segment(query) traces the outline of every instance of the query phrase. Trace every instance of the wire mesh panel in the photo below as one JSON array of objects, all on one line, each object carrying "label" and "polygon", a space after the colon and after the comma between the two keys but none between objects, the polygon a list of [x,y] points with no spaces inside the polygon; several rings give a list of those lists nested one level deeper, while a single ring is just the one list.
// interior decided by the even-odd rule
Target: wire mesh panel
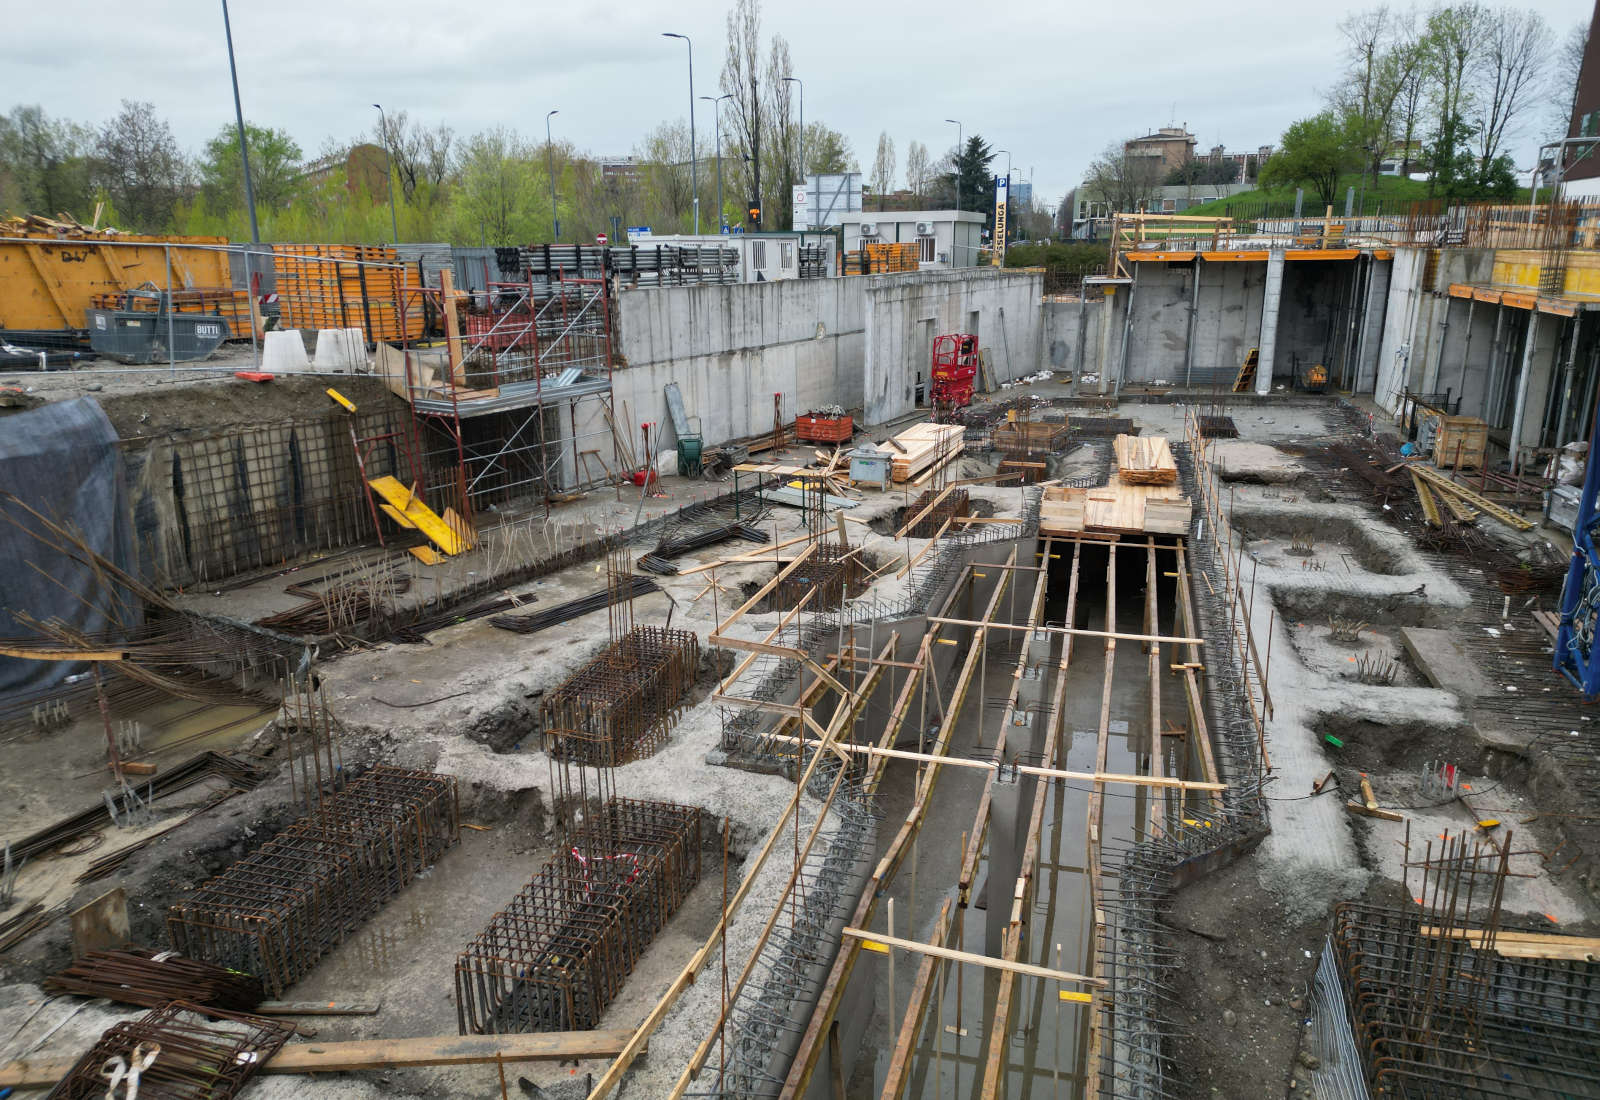
[{"label": "wire mesh panel", "polygon": [[452,845],[459,837],[459,811],[454,777],[380,767],[324,801],[319,808],[207,883],[169,911],[168,929],[174,948],[184,955],[258,976],[269,995],[277,996]]},{"label": "wire mesh panel", "polygon": [[455,980],[459,1027],[462,1034],[595,1029],[629,972],[699,879],[700,809],[666,803],[617,799],[608,802],[586,826],[580,843],[548,862],[458,957]]}]

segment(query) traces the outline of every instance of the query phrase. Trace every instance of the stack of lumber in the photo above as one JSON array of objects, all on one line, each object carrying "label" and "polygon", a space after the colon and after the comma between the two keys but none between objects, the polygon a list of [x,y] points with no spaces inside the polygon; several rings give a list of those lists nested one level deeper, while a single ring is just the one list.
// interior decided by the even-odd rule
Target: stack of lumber
[{"label": "stack of lumber", "polygon": [[964,448],[962,425],[922,423],[913,426],[890,440],[885,448],[893,452],[892,477],[896,483],[909,481],[951,459]]},{"label": "stack of lumber", "polygon": [[1528,530],[1536,525],[1532,522],[1456,481],[1447,473],[1421,462],[1404,462],[1385,473],[1404,468],[1410,475],[1428,525],[1438,528],[1445,527],[1444,509],[1448,511],[1457,523],[1473,523],[1482,512],[1516,530]]},{"label": "stack of lumber", "polygon": [[1176,485],[1178,471],[1167,439],[1162,436],[1147,436],[1117,435],[1113,444],[1120,480],[1125,485]]},{"label": "stack of lumber", "polygon": [[1113,442],[1119,468],[1103,487],[1089,488],[1051,487],[1046,490],[1041,503],[1040,530],[1042,534],[1087,534],[1105,536],[1148,534],[1187,534],[1193,507],[1178,487],[1175,467],[1167,440],[1162,437],[1137,437],[1121,435]]}]

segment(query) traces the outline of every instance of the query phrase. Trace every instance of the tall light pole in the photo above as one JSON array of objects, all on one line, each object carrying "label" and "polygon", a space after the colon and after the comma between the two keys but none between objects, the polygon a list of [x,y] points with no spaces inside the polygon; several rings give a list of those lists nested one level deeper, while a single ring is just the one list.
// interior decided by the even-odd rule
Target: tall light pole
[{"label": "tall light pole", "polygon": [[[799,88],[799,148],[800,176],[802,188],[804,188],[806,177],[805,154],[805,140],[803,98],[804,94],[803,81],[799,78],[787,76],[782,80],[797,84]],[[791,230],[795,229],[793,209],[791,204]]]},{"label": "tall light pole", "polygon": [[222,0],[222,10],[223,14],[238,132],[238,139],[242,164],[246,205],[248,210],[252,244],[259,244],[259,234],[247,148],[246,134],[239,91],[227,0]]},{"label": "tall light pole", "polygon": [[689,71],[689,116],[691,143],[691,186],[693,197],[694,232],[697,236],[700,232],[699,199],[697,177],[697,154],[695,134],[694,107],[695,98],[693,80],[692,42],[689,36],[672,32],[663,32],[664,37],[683,39],[688,47]]},{"label": "tall light pole", "polygon": [[398,231],[396,210],[392,182],[393,167],[392,162],[392,152],[389,132],[387,127],[386,116],[380,104],[374,103],[374,107],[379,110],[381,127],[383,133],[386,156],[386,181],[390,208],[393,239],[396,246],[398,245]]},{"label": "tall light pole", "polygon": [[719,235],[725,228],[721,157],[720,126],[720,114],[719,107],[721,99],[729,98],[733,95],[729,93],[717,97],[703,96],[699,98],[713,103],[714,111],[714,128],[716,132],[716,166],[717,188],[717,220]]},{"label": "tall light pole", "polygon": [[958,128],[958,143],[956,149],[955,175],[956,179],[956,210],[961,211],[961,190],[960,159],[964,142],[962,125],[960,121],[953,119],[945,119],[947,123],[955,124]]},{"label": "tall light pole", "polygon": [[547,113],[546,119],[547,131],[547,174],[549,178],[552,213],[553,243],[559,243],[560,234],[559,219],[557,213],[555,179],[553,168],[553,144],[550,120],[560,110],[552,110]]}]

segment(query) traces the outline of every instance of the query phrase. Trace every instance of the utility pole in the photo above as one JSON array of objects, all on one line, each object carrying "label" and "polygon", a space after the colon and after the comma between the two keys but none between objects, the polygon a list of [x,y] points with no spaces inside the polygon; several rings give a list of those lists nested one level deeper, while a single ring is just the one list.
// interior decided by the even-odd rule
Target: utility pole
[{"label": "utility pole", "polygon": [[[799,77],[787,76],[782,79],[786,82],[796,83],[799,87],[799,158],[800,178],[803,189],[806,178],[805,155],[805,138],[803,100],[804,92],[803,82]],[[791,230],[795,229],[793,207],[791,200]]]},{"label": "utility pole", "polygon": [[956,210],[961,211],[961,159],[964,144],[962,123],[954,119],[945,119],[947,123],[955,124],[958,128],[958,143],[956,148],[955,169],[956,195]]},{"label": "utility pole", "polygon": [[386,116],[380,104],[372,104],[380,113],[381,128],[383,133],[386,156],[386,180],[391,217],[393,239],[396,246],[398,245],[398,234],[396,210],[392,182],[393,171],[391,142],[386,120]]},{"label": "utility pole", "polygon": [[552,213],[553,243],[559,243],[560,233],[553,163],[553,144],[550,120],[560,110],[552,110],[547,113],[546,119],[547,131],[547,174],[549,178]]},{"label": "utility pole", "polygon": [[732,97],[732,92],[716,97],[703,96],[699,98],[712,102],[714,109],[714,127],[716,131],[716,166],[717,188],[717,221],[719,234],[727,229],[724,212],[720,131],[720,100]]},{"label": "utility pole", "polygon": [[247,147],[247,141],[239,90],[227,0],[222,0],[222,6],[237,124],[244,183],[245,199],[248,211],[252,244],[259,244],[260,240]]},{"label": "utility pole", "polygon": [[663,32],[664,37],[683,39],[688,47],[689,75],[689,118],[691,142],[691,185],[693,200],[694,234],[698,235],[700,231],[699,200],[697,177],[697,154],[695,134],[694,105],[695,100],[693,78],[692,41],[687,35],[670,32]]}]

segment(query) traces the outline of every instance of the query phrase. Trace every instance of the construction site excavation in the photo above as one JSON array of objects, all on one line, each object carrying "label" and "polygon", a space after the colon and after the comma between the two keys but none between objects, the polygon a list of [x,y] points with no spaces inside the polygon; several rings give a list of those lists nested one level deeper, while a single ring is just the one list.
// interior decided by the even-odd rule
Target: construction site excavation
[{"label": "construction site excavation", "polygon": [[[222,286],[165,285],[159,316],[220,317],[230,337],[209,350],[152,344],[153,367],[104,355],[0,376],[0,1095],[245,1097],[848,1098],[1600,1098],[1600,764],[1596,459],[1567,444],[1588,439],[1600,377],[1600,329],[1582,280],[1600,210],[1552,201],[1505,218],[1465,206],[1397,220],[1224,223],[1138,215],[1117,223],[1106,270],[1067,299],[1029,268],[874,266],[878,254],[811,241],[798,277],[740,282],[733,245],[471,248],[129,242],[84,225],[9,223],[0,243],[50,270],[70,246],[112,272],[149,264],[152,246]],[[1571,285],[1492,292],[1534,240],[1569,242]],[[73,339],[113,289],[46,275]]]}]

